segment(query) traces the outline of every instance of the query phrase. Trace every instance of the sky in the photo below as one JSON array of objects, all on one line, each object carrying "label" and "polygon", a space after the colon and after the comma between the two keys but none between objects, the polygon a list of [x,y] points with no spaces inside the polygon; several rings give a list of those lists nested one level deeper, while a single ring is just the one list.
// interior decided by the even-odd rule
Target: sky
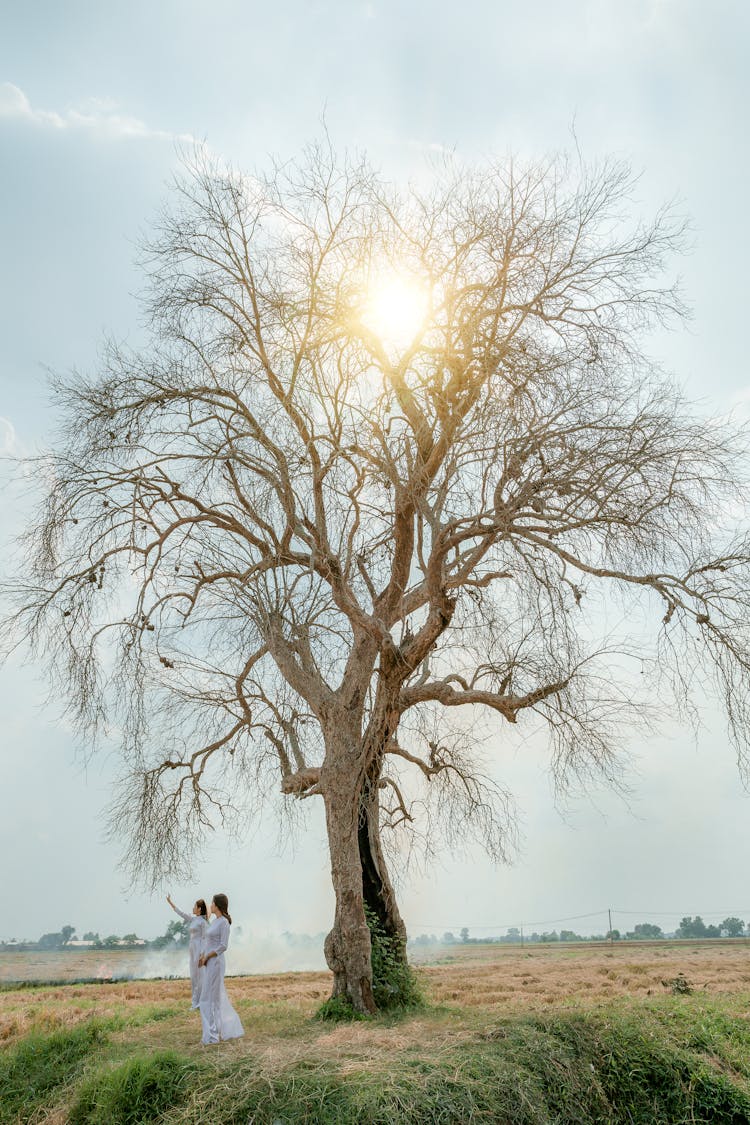
[{"label": "sky", "polygon": [[[402,179],[423,175],[431,155],[449,149],[468,162],[496,153],[531,159],[579,145],[585,157],[623,156],[640,175],[639,202],[646,214],[672,198],[692,220],[691,251],[677,264],[694,317],[686,328],[653,337],[651,351],[708,413],[746,412],[750,397],[746,344],[748,135],[750,8],[743,0],[601,0],[510,4],[506,0],[294,1],[271,5],[250,0],[146,0],[18,4],[0,0],[0,452],[35,453],[53,438],[55,416],[47,392],[47,370],[93,369],[105,334],[136,344],[142,337],[136,245],[168,193],[180,146],[197,139],[242,169],[268,168],[272,156],[292,157],[326,127],[337,147],[363,149],[386,175]],[[645,919],[672,930],[684,914],[750,917],[748,798],[718,710],[707,700],[698,734],[668,717],[658,735],[633,742],[628,800],[603,790],[557,801],[548,777],[545,739],[525,728],[512,744],[501,731],[488,748],[496,776],[517,795],[523,838],[512,865],[494,867],[476,847],[414,865],[397,877],[402,910],[411,935],[467,928],[477,937],[514,927],[604,932],[610,908],[614,925],[624,930]],[[0,847],[4,911],[0,937],[31,938],[69,923],[84,930],[156,936],[172,917],[161,896],[142,893],[118,867],[119,844],[105,839],[102,814],[116,770],[114,748],[87,762],[60,710],[46,697],[43,671],[15,659],[0,670]],[[308,801],[295,839],[281,839],[271,813],[242,841],[210,839],[191,884],[168,888],[185,908],[196,896],[225,891],[247,934],[326,931],[334,913],[321,808]],[[10,568],[29,502],[0,465],[0,569]]]}]

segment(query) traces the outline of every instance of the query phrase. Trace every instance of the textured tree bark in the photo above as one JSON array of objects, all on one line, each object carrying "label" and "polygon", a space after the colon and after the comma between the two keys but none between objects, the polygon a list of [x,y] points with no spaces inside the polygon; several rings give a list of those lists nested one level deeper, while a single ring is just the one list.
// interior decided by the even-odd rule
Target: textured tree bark
[{"label": "textured tree bark", "polygon": [[353,737],[346,750],[339,732],[333,754],[338,766],[325,768],[321,775],[321,788],[325,802],[332,879],[336,900],[334,924],[325,941],[324,950],[327,962],[334,976],[332,997],[346,996],[357,1011],[373,1014],[377,1009],[373,993],[370,932],[365,914],[365,905],[372,912],[388,938],[395,939],[391,948],[392,954],[406,962],[406,930],[399,912],[384,857],[380,835],[378,777],[381,763],[373,762],[364,779],[358,771],[357,757],[352,751],[352,746],[360,747]]},{"label": "textured tree bark", "polygon": [[372,988],[371,951],[370,934],[364,911],[362,867],[359,849],[359,809],[362,785],[361,758],[361,732],[352,725],[348,729],[341,714],[337,714],[326,736],[326,763],[321,770],[320,787],[325,804],[332,881],[336,899],[334,925],[325,942],[324,950],[327,962],[334,976],[332,997],[346,996],[357,1011],[370,1014],[376,1011]]},{"label": "textured tree bark", "polygon": [[334,975],[333,996],[347,996],[354,1008],[365,1013],[374,1013],[376,1009],[372,988],[371,951],[370,934],[364,912],[362,869],[358,837],[358,803],[356,794],[337,791],[339,786],[334,786],[334,792],[326,791],[325,798],[332,880],[336,899],[334,925],[326,939],[324,949],[328,964]]}]

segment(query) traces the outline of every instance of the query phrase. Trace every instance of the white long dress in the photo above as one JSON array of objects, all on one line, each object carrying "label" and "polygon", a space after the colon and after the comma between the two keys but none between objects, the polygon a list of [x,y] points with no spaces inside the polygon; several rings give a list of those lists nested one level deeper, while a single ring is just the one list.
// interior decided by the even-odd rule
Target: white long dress
[{"label": "white long dress", "polygon": [[203,971],[198,962],[200,957],[205,950],[205,942],[208,925],[207,920],[204,916],[189,914],[175,908],[178,915],[188,924],[189,940],[189,960],[193,1009],[198,1009],[200,1005],[200,997],[203,981]]},{"label": "white long dress", "polygon": [[244,1035],[242,1024],[227,995],[224,983],[225,969],[225,952],[229,943],[230,925],[227,919],[223,915],[214,918],[207,929],[205,950],[206,954],[215,953],[215,957],[210,958],[203,969],[203,986],[201,991],[200,1006],[203,1033],[202,1044],[217,1043],[222,1040],[237,1038]]}]

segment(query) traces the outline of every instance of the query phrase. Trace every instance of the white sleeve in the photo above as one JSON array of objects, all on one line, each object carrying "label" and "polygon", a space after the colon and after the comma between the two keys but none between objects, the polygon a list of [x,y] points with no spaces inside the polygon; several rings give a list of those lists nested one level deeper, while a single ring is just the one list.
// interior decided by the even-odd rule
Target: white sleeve
[{"label": "white sleeve", "polygon": [[175,906],[174,908],[176,913],[184,920],[182,921],[189,923],[192,919],[192,915],[184,912]]},{"label": "white sleeve", "polygon": [[226,952],[228,946],[229,934],[229,923],[223,916],[219,927],[221,931],[219,939],[219,943],[215,948],[216,955]]}]

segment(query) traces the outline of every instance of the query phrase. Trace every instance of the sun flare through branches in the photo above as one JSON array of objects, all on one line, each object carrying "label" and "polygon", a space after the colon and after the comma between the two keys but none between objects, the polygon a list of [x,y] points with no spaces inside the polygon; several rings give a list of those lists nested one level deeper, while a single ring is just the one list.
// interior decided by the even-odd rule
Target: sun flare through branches
[{"label": "sun flare through branches", "polygon": [[382,273],[372,278],[368,284],[359,318],[366,328],[373,332],[387,349],[396,348],[400,349],[409,345],[424,328],[429,311],[429,296],[425,285],[417,278],[400,272],[393,271]]}]

